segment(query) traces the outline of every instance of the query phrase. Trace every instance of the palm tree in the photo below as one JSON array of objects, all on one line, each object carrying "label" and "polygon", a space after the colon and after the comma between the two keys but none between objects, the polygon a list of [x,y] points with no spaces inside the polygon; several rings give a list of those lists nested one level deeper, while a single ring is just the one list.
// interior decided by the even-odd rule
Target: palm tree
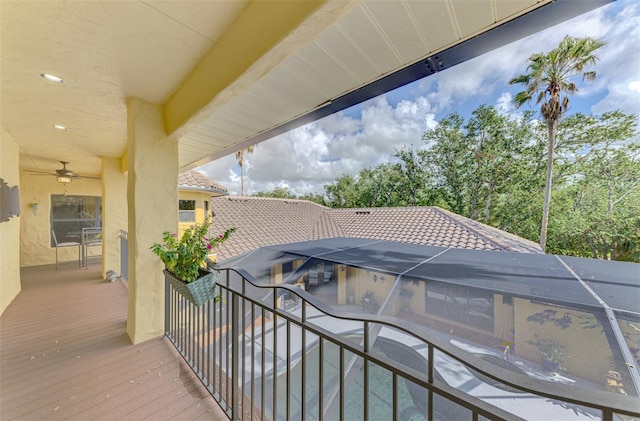
[{"label": "palm tree", "polygon": [[527,72],[510,80],[510,84],[525,84],[525,90],[517,94],[514,99],[517,108],[535,98],[536,104],[542,104],[540,111],[542,116],[547,123],[549,140],[546,178],[540,240],[541,247],[544,253],[546,248],[547,230],[551,193],[554,152],[557,126],[560,119],[568,109],[570,95],[574,94],[579,90],[572,80],[575,76],[582,75],[583,81],[592,81],[596,79],[596,71],[584,71],[587,67],[595,64],[598,58],[593,52],[605,44],[601,41],[587,37],[583,38],[576,38],[566,35],[556,48],[546,53],[536,53],[530,56]]},{"label": "palm tree", "polygon": [[250,154],[254,153],[255,145],[251,146],[250,146],[245,149],[238,150],[235,154],[236,160],[237,160],[241,170],[241,195],[244,196],[244,162],[245,153]]}]

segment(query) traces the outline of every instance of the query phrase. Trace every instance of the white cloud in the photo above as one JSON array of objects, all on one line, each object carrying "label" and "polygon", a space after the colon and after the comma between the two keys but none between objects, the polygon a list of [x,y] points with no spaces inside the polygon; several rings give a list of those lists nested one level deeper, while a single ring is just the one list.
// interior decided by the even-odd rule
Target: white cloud
[{"label": "white cloud", "polygon": [[[245,155],[245,193],[250,194],[259,191],[268,191],[277,186],[287,185],[295,195],[312,192],[321,193],[325,184],[330,183],[343,174],[356,174],[363,168],[390,160],[396,149],[406,144],[419,142],[423,132],[437,124],[429,102],[425,97],[401,101],[393,108],[384,95],[362,104],[362,118],[358,119],[339,113],[261,143],[252,155]],[[240,192],[239,168],[232,155],[201,167],[208,175],[234,192]]]},{"label": "white cloud", "polygon": [[514,114],[516,110],[515,111],[515,106],[513,102],[513,96],[508,92],[503,92],[499,97],[496,102],[496,109],[502,114],[507,115]]},{"label": "white cloud", "polygon": [[638,47],[640,43],[640,26],[638,25],[640,13],[640,6],[637,2],[625,1],[622,9],[615,17],[615,21],[610,19],[608,29],[602,38],[607,44],[602,49],[597,67],[598,80],[596,84],[597,88],[606,92],[606,96],[591,107],[592,113],[597,114],[616,109],[621,109],[628,113],[640,114],[640,101],[633,86],[638,84],[638,69],[640,69],[640,51]]}]

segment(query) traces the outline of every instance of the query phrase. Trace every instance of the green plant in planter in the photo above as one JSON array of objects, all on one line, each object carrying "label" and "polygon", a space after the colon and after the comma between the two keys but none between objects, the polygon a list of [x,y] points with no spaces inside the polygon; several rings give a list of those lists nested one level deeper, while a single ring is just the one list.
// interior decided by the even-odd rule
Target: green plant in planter
[{"label": "green plant in planter", "polygon": [[[534,334],[534,340],[528,340],[527,343],[531,345],[536,346],[542,355],[543,365],[549,371],[553,371],[562,370],[561,364],[566,359],[570,358],[570,356],[563,345],[552,339],[548,338],[541,338],[536,334]],[[549,363],[545,365],[545,361]]]},{"label": "green plant in planter", "polygon": [[216,237],[210,238],[208,233],[212,223],[208,216],[203,223],[192,226],[183,233],[182,237],[178,239],[176,234],[168,231],[163,232],[163,243],[154,243],[150,248],[165,264],[167,271],[171,272],[177,278],[187,283],[191,282],[200,277],[199,269],[204,268],[206,259],[211,253],[226,241],[236,228],[231,228]]}]

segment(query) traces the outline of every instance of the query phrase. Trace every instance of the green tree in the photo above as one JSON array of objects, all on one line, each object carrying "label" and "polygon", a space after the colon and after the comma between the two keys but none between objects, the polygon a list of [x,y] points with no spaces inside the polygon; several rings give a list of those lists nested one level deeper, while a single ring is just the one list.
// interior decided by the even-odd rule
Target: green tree
[{"label": "green tree", "polygon": [[579,91],[572,78],[580,76],[586,81],[593,81],[596,77],[595,71],[584,71],[588,67],[595,64],[598,58],[593,52],[605,44],[597,40],[590,38],[575,38],[566,35],[556,48],[546,53],[537,53],[530,56],[527,72],[512,79],[509,84],[524,84],[526,89],[515,96],[515,105],[520,106],[534,99],[537,104],[542,104],[540,111],[548,126],[548,143],[547,166],[543,207],[543,213],[540,234],[540,244],[543,251],[546,249],[547,229],[551,195],[555,141],[558,122],[568,108],[570,95]]},{"label": "green tree", "polygon": [[402,206],[421,206],[430,204],[435,202],[436,198],[435,191],[431,188],[432,182],[430,175],[427,171],[418,150],[411,146],[396,150],[395,157],[398,161],[393,164],[394,173],[397,177],[396,194]]},{"label": "green tree", "polygon": [[523,220],[530,219],[531,194],[539,189],[540,175],[538,160],[540,148],[535,124],[531,125],[532,112],[526,112],[522,118],[511,118],[499,113],[494,107],[482,105],[474,111],[472,117],[466,124],[461,116],[454,113],[446,117],[433,129],[426,132],[423,136],[426,146],[417,153],[422,157],[423,172],[429,175],[422,196],[427,198],[426,203],[438,205],[462,215],[505,229],[524,228]]},{"label": "green tree", "polygon": [[337,208],[370,207],[390,207],[426,205],[429,189],[427,185],[423,166],[416,150],[412,148],[405,148],[395,152],[394,161],[361,170],[357,176],[345,175],[340,177],[333,183],[325,185],[326,205]]},{"label": "green tree", "polygon": [[361,171],[357,178],[356,189],[357,207],[389,207],[406,206],[410,198],[405,195],[409,189],[407,181],[403,172],[401,164],[393,163],[384,163],[372,168],[366,168]]},{"label": "green tree", "polygon": [[[532,153],[536,152],[530,146],[532,135],[530,124],[531,113],[527,112],[522,118],[512,119],[500,113],[492,106],[481,105],[473,113],[466,126],[466,142],[470,145],[472,155],[467,183],[468,196],[467,201],[468,212],[467,216],[473,219],[483,220],[487,224],[495,222],[492,213],[500,202],[495,202],[499,197],[514,189],[514,185],[520,184],[529,188],[533,187],[532,178],[526,174],[532,170],[531,165]],[[532,175],[535,181],[535,169]]]},{"label": "green tree", "polygon": [[550,222],[550,232],[555,231],[550,240],[551,249],[557,253],[572,254],[596,258],[637,261],[640,247],[640,147],[634,143],[615,143],[610,138],[591,148],[575,167],[575,172],[570,175],[570,181],[565,188],[559,191],[560,199],[566,201],[562,213],[554,216],[555,221]]},{"label": "green tree", "polygon": [[349,208],[358,207],[359,201],[356,192],[356,184],[357,182],[355,177],[351,175],[344,175],[337,178],[335,182],[324,186],[328,206],[335,208]]},{"label": "green tree", "polygon": [[299,196],[298,199],[301,200],[305,200],[313,202],[321,205],[326,206],[326,202],[324,196],[320,194],[314,193],[306,193],[304,194]]},{"label": "green tree", "polygon": [[468,181],[473,163],[473,152],[468,142],[463,128],[464,120],[459,114],[454,113],[442,119],[435,128],[424,133],[422,138],[426,145],[425,149],[421,150],[419,154],[423,161],[426,170],[433,178],[433,186],[437,193],[444,201],[449,209],[458,214],[465,215],[467,206],[465,202],[468,192]]},{"label": "green tree", "polygon": [[290,191],[289,186],[284,185],[280,186],[276,186],[273,190],[264,192],[256,192],[251,196],[260,197],[268,197],[275,198],[290,199],[294,199],[298,198]]},{"label": "green tree", "polygon": [[622,144],[636,135],[637,116],[619,111],[606,112],[601,116],[589,116],[579,113],[569,116],[559,124],[556,139],[556,159],[554,163],[554,175],[553,184],[576,172],[575,168],[591,158],[593,154]]}]

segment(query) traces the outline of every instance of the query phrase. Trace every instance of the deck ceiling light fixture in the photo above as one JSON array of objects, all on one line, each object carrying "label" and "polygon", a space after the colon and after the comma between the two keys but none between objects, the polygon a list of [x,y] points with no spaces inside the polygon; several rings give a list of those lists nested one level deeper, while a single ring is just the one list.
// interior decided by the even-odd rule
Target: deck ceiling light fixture
[{"label": "deck ceiling light fixture", "polygon": [[62,125],[55,124],[52,126],[56,129],[63,131],[67,130],[67,127]]},{"label": "deck ceiling light fixture", "polygon": [[52,74],[46,73],[40,73],[40,76],[47,80],[51,82],[60,84],[64,83],[64,80],[60,77]]},{"label": "deck ceiling light fixture", "polygon": [[66,184],[70,183],[73,180],[69,177],[65,176],[59,176],[58,178],[57,176],[57,181],[61,183]]}]

